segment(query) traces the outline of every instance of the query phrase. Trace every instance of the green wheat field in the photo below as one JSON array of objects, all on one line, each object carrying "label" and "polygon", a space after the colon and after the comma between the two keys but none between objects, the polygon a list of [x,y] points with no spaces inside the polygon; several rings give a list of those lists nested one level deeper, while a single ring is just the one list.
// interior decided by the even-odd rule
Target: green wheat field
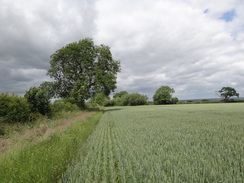
[{"label": "green wheat field", "polygon": [[151,182],[180,183],[184,182],[189,183],[205,183],[209,182],[222,183],[238,183],[244,181],[244,103],[232,104],[201,104],[179,105],[150,106],[106,108],[105,112],[86,144],[80,148],[79,157],[68,167],[67,171],[63,174],[61,182],[127,182],[131,183],[136,182]]}]

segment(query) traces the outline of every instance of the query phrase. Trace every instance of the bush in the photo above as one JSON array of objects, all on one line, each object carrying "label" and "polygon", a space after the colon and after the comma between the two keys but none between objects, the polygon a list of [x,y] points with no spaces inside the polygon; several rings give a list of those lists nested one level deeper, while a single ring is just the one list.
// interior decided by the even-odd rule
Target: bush
[{"label": "bush", "polygon": [[85,103],[84,108],[85,109],[91,111],[96,111],[100,110],[100,109],[99,105],[93,102],[88,102],[90,103]]},{"label": "bush", "polygon": [[123,99],[118,97],[116,98],[114,98],[113,101],[114,105],[117,106],[123,106],[124,104],[123,103]]},{"label": "bush", "polygon": [[138,93],[132,93],[130,94],[125,95],[122,97],[123,103],[123,105],[128,106],[144,105],[147,104],[147,99],[148,99],[146,95],[142,95]]},{"label": "bush", "polygon": [[14,94],[10,95],[7,93],[2,93],[0,96],[0,121],[5,122],[11,123],[20,122],[24,122],[28,121],[30,116],[30,112],[29,105],[26,99],[22,97],[18,96]]},{"label": "bush", "polygon": [[50,115],[51,110],[50,105],[50,97],[47,91],[40,88],[33,87],[29,89],[30,90],[26,92],[25,97],[27,100],[30,106],[31,112],[34,113],[39,113],[43,115]]},{"label": "bush", "polygon": [[179,103],[179,101],[177,97],[173,97],[171,101],[173,105],[174,104],[177,104],[178,101]]},{"label": "bush", "polygon": [[101,93],[100,93],[96,95],[92,101],[92,102],[97,104],[101,106],[105,106],[106,103],[110,101],[110,98],[107,96]]},{"label": "bush", "polygon": [[106,100],[104,103],[105,108],[106,107],[110,106],[114,106],[115,104],[115,100],[114,99],[112,100]]},{"label": "bush", "polygon": [[52,115],[54,115],[62,111],[73,111],[81,109],[75,104],[73,104],[69,102],[62,100],[57,100],[52,104],[51,105],[51,111]]}]

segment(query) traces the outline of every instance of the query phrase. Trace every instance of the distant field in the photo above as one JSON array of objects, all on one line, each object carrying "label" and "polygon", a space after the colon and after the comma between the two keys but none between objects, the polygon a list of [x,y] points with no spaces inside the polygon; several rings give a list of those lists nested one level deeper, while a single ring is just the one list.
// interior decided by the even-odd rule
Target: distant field
[{"label": "distant field", "polygon": [[233,182],[238,183],[244,180],[244,103],[238,103],[236,104],[203,104],[181,105],[155,106],[125,107],[111,108],[107,108],[98,125],[86,144],[81,148],[79,157],[63,176],[63,182],[139,182],[156,182],[177,183],[184,182],[188,183],[219,182]]}]

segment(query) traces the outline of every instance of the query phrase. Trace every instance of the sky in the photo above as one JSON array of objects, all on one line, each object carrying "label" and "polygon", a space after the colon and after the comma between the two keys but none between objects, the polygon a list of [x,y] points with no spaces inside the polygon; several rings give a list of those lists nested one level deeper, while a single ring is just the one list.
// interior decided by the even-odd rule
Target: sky
[{"label": "sky", "polygon": [[38,86],[44,81],[52,81],[46,74],[50,66],[50,55],[67,44],[89,37],[93,39],[96,45],[104,44],[110,47],[114,60],[120,60],[122,70],[117,77],[117,92],[124,90],[130,93],[136,92],[147,95],[150,101],[158,88],[165,85],[175,89],[174,97],[181,99],[195,99],[216,98],[217,96],[215,92],[226,86],[234,87],[242,98],[244,93],[244,0],[238,0],[173,0],[69,0],[0,0],[0,93],[7,92],[22,95],[31,87]]}]

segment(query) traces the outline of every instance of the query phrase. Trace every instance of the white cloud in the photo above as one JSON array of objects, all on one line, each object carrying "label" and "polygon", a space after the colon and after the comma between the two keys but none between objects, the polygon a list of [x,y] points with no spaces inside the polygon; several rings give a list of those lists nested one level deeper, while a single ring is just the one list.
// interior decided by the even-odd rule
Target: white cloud
[{"label": "white cloud", "polygon": [[[227,23],[219,18],[226,12],[236,8],[236,16],[233,21],[238,20],[239,16],[238,5],[242,2],[238,1],[213,1],[209,2],[203,1],[145,1],[139,3],[136,1],[112,1],[112,6],[107,6],[111,1],[104,0],[100,0],[98,6],[99,15],[97,20],[98,32],[95,39],[111,46],[115,57],[120,59],[122,63],[122,72],[119,76],[118,83],[118,90],[125,88],[130,91],[146,91],[151,98],[156,88],[166,84],[175,87],[177,96],[185,98],[196,98],[215,97],[214,92],[223,86],[229,85],[241,88],[243,82],[238,79],[240,75],[240,69],[244,60],[243,48],[242,43],[243,39],[240,36],[244,29],[240,29],[237,36],[240,40],[234,40],[232,35],[236,28],[240,26],[230,22]],[[209,9],[209,13],[204,13],[205,9]]]},{"label": "white cloud", "polygon": [[[150,99],[158,87],[162,85],[169,85],[175,89],[175,95],[181,99],[190,98],[209,98],[216,97],[214,92],[224,86],[234,86],[240,94],[244,95],[243,67],[244,59],[244,5],[242,0],[215,0],[211,1],[201,0],[197,1],[193,0],[145,0],[139,1],[123,0],[107,0],[57,1],[51,0],[47,2],[39,0],[35,1],[17,0],[1,0],[0,5],[0,54],[1,74],[0,84],[1,92],[6,90],[21,93],[34,85],[38,85],[47,78],[44,71],[49,68],[49,56],[56,50],[67,44],[88,36],[93,37],[96,44],[104,44],[110,46],[115,59],[121,60],[122,72],[118,74],[118,91],[123,90],[130,92],[139,92],[148,95]],[[236,15],[232,21],[227,22],[220,18],[224,13],[234,10]],[[16,74],[10,74],[14,70]]]},{"label": "white cloud", "polygon": [[[94,21],[96,17],[95,0],[89,1],[84,0],[80,1],[73,0],[69,1],[62,0],[58,1],[53,0],[47,1],[37,0],[33,1],[21,0],[16,1],[12,0],[2,0],[0,4],[0,61],[1,67],[0,92],[10,91],[22,94],[32,86],[38,86],[44,79],[47,80],[46,71],[49,67],[50,55],[60,48],[71,42],[77,41],[85,37],[92,37],[96,30],[96,26]],[[31,71],[36,71],[34,76]]]}]

